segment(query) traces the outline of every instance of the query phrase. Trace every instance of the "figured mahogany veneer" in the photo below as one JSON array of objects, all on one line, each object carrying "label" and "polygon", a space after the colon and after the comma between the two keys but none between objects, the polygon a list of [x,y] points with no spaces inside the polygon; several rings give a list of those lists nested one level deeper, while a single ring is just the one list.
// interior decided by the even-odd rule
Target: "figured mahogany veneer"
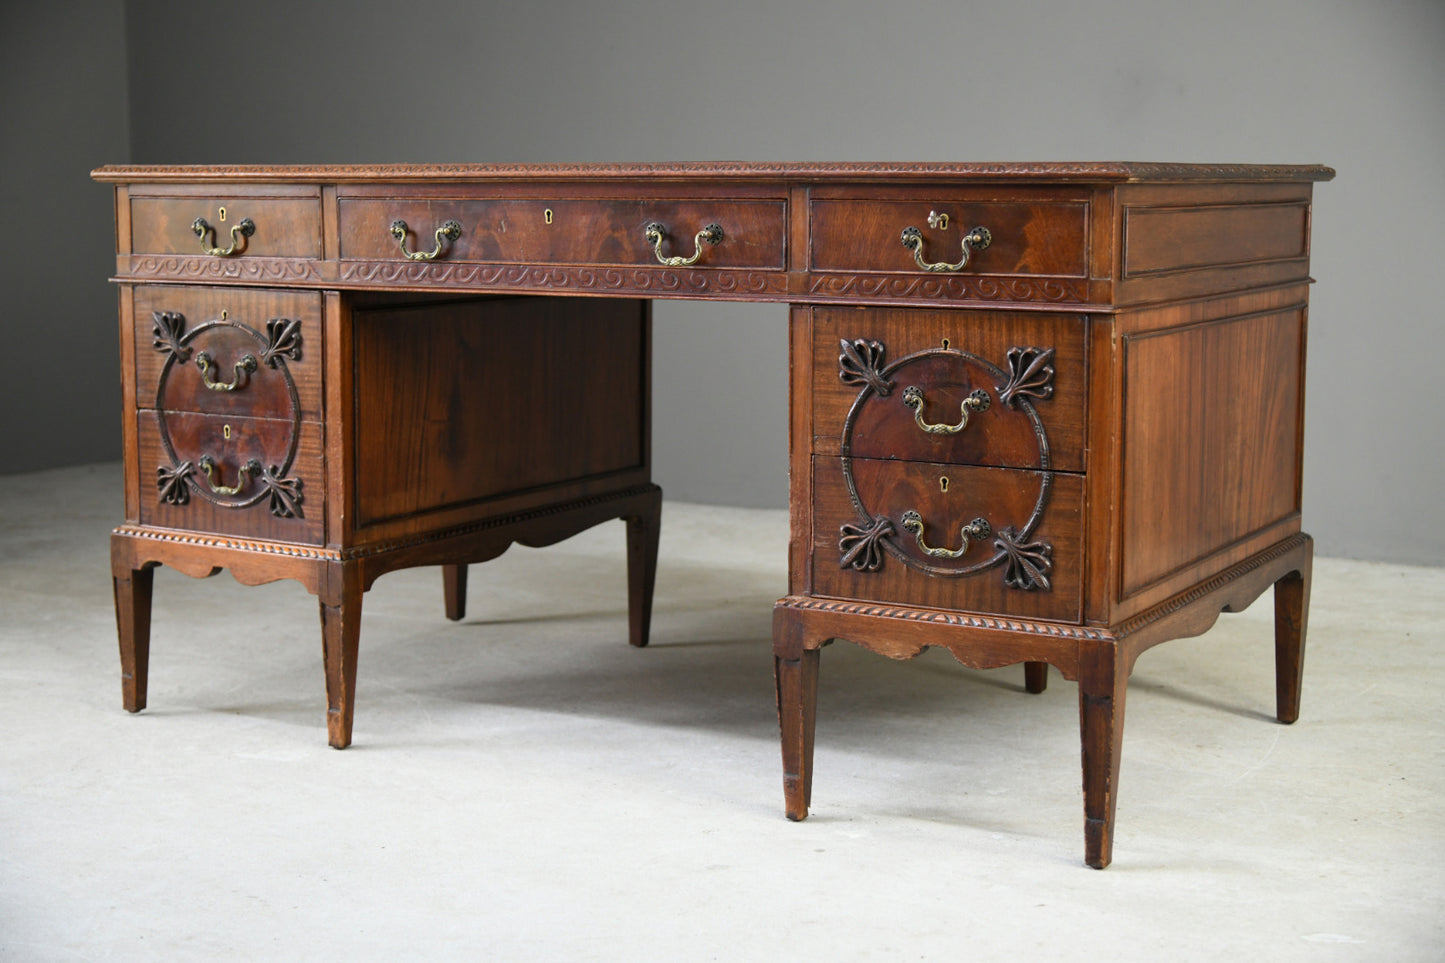
[{"label": "figured mahogany veneer", "polygon": [[[467,568],[518,544],[546,546],[608,519],[626,520],[631,644],[647,644],[662,492],[650,481],[650,298],[697,297],[790,303],[790,590],[775,606],[773,642],[787,815],[800,820],[809,811],[820,648],[842,638],[900,660],[937,645],[976,669],[1023,663],[1023,688],[1043,692],[1049,664],[1079,685],[1086,863],[1101,868],[1111,861],[1127,680],[1138,655],[1154,644],[1200,633],[1274,586],[1278,719],[1298,718],[1312,547],[1299,525],[1311,183],[1334,175],[1325,167],[1100,163],[1016,164],[700,164],[636,165],[100,168],[94,177],[115,185],[125,407],[126,519],[111,540],[125,708],[136,712],[146,701],[153,566],[164,563],[197,577],[227,568],[244,584],[294,578],[319,598],[331,745],[351,742],[362,594],[382,573],[414,565],[441,565],[445,616],[464,618]],[[975,227],[990,236],[955,269]]]}]

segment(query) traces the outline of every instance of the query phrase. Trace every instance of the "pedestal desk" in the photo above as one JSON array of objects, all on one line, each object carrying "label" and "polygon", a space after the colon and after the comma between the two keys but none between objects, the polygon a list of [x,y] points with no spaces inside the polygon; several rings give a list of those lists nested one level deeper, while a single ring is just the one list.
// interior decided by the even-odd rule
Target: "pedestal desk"
[{"label": "pedestal desk", "polygon": [[1110,164],[708,164],[630,166],[104,167],[93,176],[114,185],[124,398],[125,523],[113,532],[112,553],[125,708],[145,707],[153,566],[164,563],[195,577],[227,569],[245,585],[294,578],[319,598],[331,746],[350,744],[362,595],[380,574],[406,566],[441,565],[447,617],[463,616],[467,568],[516,544],[547,545],[610,518],[626,519],[631,644],[646,645],[662,493],[650,478],[650,299],[673,297],[785,302],[790,307],[790,593],[775,605],[773,640],[787,816],[802,820],[809,807],[819,648],[838,638],[900,660],[937,645],[975,669],[1023,663],[1027,690],[1043,691],[1048,664],[1079,685],[1087,863],[1110,862],[1127,676],[1144,648],[1194,634],[1274,585],[1278,719],[1297,718],[1311,561],[1299,511],[1311,188],[1328,167]]}]

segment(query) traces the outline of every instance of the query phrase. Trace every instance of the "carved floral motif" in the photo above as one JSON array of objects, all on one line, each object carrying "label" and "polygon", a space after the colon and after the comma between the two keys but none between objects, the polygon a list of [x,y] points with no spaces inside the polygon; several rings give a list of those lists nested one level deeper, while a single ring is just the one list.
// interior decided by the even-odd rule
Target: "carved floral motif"
[{"label": "carved floral motif", "polygon": [[892,522],[887,516],[876,516],[870,526],[866,527],[845,523],[840,528],[840,567],[851,567],[859,571],[876,571],[881,567],[883,560],[881,540],[892,536],[896,533]]},{"label": "carved floral motif", "polygon": [[1044,542],[1023,542],[1019,532],[1011,526],[996,533],[994,544],[1007,558],[1004,581],[1007,586],[1023,590],[1041,589],[1048,592],[1051,588],[1049,576],[1052,566],[1051,556],[1052,546]]},{"label": "carved floral motif", "polygon": [[187,460],[170,467],[162,465],[157,468],[157,484],[161,501],[167,504],[180,506],[188,503],[190,491],[187,481],[193,470],[193,464]]},{"label": "carved floral motif", "polygon": [[1000,400],[1005,406],[1016,409],[1022,395],[1044,400],[1051,397],[1053,392],[1052,380],[1055,372],[1052,362],[1055,355],[1055,349],[1012,347],[1007,354],[1009,369],[1009,381],[999,391]]},{"label": "carved floral motif", "polygon": [[886,351],[885,346],[877,341],[851,340],[840,340],[841,352],[839,358],[840,371],[838,376],[845,384],[865,385],[882,397],[888,396],[893,384],[882,373]]},{"label": "carved floral motif", "polygon": [[300,361],[302,356],[301,322],[297,320],[278,318],[266,322],[266,347],[262,350],[261,361],[274,369],[277,365],[278,359],[284,357],[294,361]]},{"label": "carved floral motif", "polygon": [[153,312],[153,347],[163,354],[171,354],[180,362],[188,361],[192,350],[182,343],[185,324],[185,317],[179,312],[158,312]]},{"label": "carved floral motif", "polygon": [[304,517],[300,507],[303,500],[302,489],[302,478],[281,478],[282,470],[273,465],[263,469],[260,479],[269,497],[270,512],[280,518]]}]

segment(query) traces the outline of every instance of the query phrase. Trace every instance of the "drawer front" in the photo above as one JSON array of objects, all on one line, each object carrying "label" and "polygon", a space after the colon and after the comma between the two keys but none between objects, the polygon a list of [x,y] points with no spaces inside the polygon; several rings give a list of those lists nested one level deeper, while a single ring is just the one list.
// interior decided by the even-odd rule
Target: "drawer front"
[{"label": "drawer front", "polygon": [[815,310],[813,344],[814,451],[821,454],[1020,468],[1083,471],[1087,375],[1085,351],[1087,322],[1082,316],[1007,312],[839,308]]},{"label": "drawer front", "polygon": [[[699,250],[694,237],[716,223],[723,233],[718,243],[702,243],[694,268],[784,270],[785,204],[782,200],[715,200],[704,198],[619,198],[615,199],[517,198],[466,199],[432,198],[381,199],[343,198],[339,200],[340,252],[345,259],[406,260],[391,227],[398,220],[405,222],[407,251],[438,252],[436,260],[571,265],[661,266],[646,230],[650,223],[661,224],[663,257],[690,257]],[[438,241],[435,232],[450,219],[462,228],[455,239]]]},{"label": "drawer front", "polygon": [[321,298],[317,292],[163,286],[137,287],[134,298],[137,403],[139,407],[293,420],[321,420]]},{"label": "drawer front", "polygon": [[[231,257],[321,258],[322,216],[320,198],[258,198],[243,196],[187,196],[183,197],[133,197],[131,201],[131,245],[133,254],[163,254],[207,256],[207,248],[225,250],[235,243]],[[194,228],[197,219],[204,219],[211,229],[199,237]],[[255,227],[248,236],[239,230],[247,220]]]},{"label": "drawer front", "polygon": [[[812,595],[1071,622],[1081,616],[1083,477],[1075,475],[940,464],[818,457],[814,459]],[[920,543],[929,548],[962,553],[956,557],[930,555]]]},{"label": "drawer front", "polygon": [[318,544],[324,542],[321,427],[308,422],[298,426],[288,421],[178,412],[140,411],[138,415],[138,469],[141,474],[141,522],[148,525],[271,540]]},{"label": "drawer front", "polygon": [[987,247],[972,252],[967,265],[951,273],[994,276],[1020,275],[1087,278],[1089,202],[1082,200],[995,201],[944,192],[918,200],[815,199],[810,207],[811,270],[826,272],[882,272],[902,274],[927,274],[901,239],[905,229],[914,228],[921,238],[919,253],[926,263],[958,263],[964,251],[964,239],[977,227],[985,228],[991,237]]}]

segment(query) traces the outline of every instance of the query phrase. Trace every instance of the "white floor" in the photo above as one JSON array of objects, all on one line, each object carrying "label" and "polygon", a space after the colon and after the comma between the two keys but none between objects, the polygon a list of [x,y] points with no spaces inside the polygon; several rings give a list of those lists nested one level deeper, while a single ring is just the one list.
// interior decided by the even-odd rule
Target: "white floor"
[{"label": "white floor", "polygon": [[812,818],[796,825],[784,819],[769,648],[770,604],[785,591],[785,514],[668,503],[651,648],[627,647],[622,526],[615,522],[548,550],[515,549],[472,572],[468,620],[443,619],[439,572],[425,569],[384,576],[365,600],[354,747],[327,749],[316,602],[293,582],[245,589],[226,576],[197,582],[168,570],[157,575],[149,710],[132,717],[121,710],[107,552],[107,531],[120,517],[118,465],[0,477],[0,929],[0,960],[1438,960],[1445,956],[1445,740],[1440,710],[1445,570],[1317,560],[1301,721],[1287,728],[1274,722],[1269,598],[1196,638],[1145,653],[1131,681],[1114,865],[1102,873],[1083,867],[1076,688],[1055,674],[1042,697],[1022,693],[1022,667],[973,673],[940,652],[898,664],[843,643],[824,651]]}]

